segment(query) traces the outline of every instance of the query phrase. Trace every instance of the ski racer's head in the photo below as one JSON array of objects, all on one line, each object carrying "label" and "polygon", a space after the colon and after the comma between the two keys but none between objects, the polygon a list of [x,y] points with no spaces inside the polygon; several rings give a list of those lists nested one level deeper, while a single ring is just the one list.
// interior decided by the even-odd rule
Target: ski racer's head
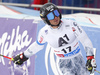
[{"label": "ski racer's head", "polygon": [[61,24],[61,19],[62,17],[60,12],[57,6],[52,3],[47,3],[43,5],[40,10],[40,16],[44,22],[53,27],[58,26],[59,26],[60,22]]}]

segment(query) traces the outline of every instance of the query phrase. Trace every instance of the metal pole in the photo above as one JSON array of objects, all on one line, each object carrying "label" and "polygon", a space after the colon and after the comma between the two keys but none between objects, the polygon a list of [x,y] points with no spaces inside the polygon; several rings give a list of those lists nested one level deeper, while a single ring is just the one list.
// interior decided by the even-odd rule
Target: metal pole
[{"label": "metal pole", "polygon": [[0,0],[1,3],[3,1],[1,0]]},{"label": "metal pole", "polygon": [[[74,0],[72,0],[72,6],[74,6]],[[71,10],[71,14],[72,13],[75,11]]]},{"label": "metal pole", "polygon": [[[95,0],[94,5],[95,3],[95,7],[93,8],[97,8],[97,0]],[[95,13],[96,15],[96,12]]]},{"label": "metal pole", "polygon": [[50,2],[50,0],[47,1]]},{"label": "metal pole", "polygon": [[[60,9],[64,9],[71,10],[76,10],[89,11],[96,11],[100,12],[100,8],[89,8],[79,7],[75,7],[63,6],[56,6]],[[12,3],[4,3],[0,2],[0,5],[8,5],[15,6],[26,7],[38,7],[39,8],[43,6],[41,5],[37,5],[33,4],[30,6],[30,4],[24,4]]]}]

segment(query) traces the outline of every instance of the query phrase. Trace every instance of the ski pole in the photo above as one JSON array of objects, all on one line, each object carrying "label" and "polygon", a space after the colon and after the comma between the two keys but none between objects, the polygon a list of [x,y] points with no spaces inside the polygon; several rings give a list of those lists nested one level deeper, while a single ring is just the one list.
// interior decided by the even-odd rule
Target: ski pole
[{"label": "ski pole", "polygon": [[[0,55],[1,56],[5,58],[10,59],[12,61],[14,61],[14,59],[10,57],[5,56],[1,54]],[[18,63],[20,63],[19,60]]]},{"label": "ski pole", "polygon": [[[94,48],[94,59],[96,56],[96,48]],[[100,73],[100,71],[94,70],[99,73]]]},{"label": "ski pole", "polygon": [[100,73],[100,71],[94,70],[99,73]]},{"label": "ski pole", "polygon": [[14,59],[10,57],[5,56],[1,54],[0,55],[1,56],[3,57],[11,60],[14,61]]}]

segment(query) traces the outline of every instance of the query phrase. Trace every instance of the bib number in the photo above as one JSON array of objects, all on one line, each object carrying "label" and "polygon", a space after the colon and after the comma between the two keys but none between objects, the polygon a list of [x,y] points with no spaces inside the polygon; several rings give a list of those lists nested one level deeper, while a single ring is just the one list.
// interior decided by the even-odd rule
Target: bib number
[{"label": "bib number", "polygon": [[70,46],[66,48],[61,50],[62,51],[65,53],[71,52],[71,46]]},{"label": "bib number", "polygon": [[[71,47],[70,46],[66,48],[70,49],[69,50],[69,53],[61,54],[56,54],[57,56],[62,57],[67,57],[72,56],[80,52],[80,47],[78,46],[75,50],[71,51]],[[62,49],[62,51],[67,52],[66,50]]]}]

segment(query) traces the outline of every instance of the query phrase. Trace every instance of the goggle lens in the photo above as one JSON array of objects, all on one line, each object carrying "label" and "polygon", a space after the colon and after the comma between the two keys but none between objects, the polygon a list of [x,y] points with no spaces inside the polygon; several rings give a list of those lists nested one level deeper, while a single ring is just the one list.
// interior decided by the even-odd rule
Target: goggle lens
[{"label": "goggle lens", "polygon": [[[53,10],[55,11],[51,12],[47,15],[48,20],[53,20],[55,17],[56,15],[58,17],[60,15],[58,11],[59,10]],[[54,15],[53,13],[54,12]]]},{"label": "goggle lens", "polygon": [[60,15],[58,11],[59,10],[54,10],[55,17],[56,15],[58,17]]},{"label": "goggle lens", "polygon": [[53,20],[54,19],[54,15],[51,11],[47,16],[48,20]]}]

